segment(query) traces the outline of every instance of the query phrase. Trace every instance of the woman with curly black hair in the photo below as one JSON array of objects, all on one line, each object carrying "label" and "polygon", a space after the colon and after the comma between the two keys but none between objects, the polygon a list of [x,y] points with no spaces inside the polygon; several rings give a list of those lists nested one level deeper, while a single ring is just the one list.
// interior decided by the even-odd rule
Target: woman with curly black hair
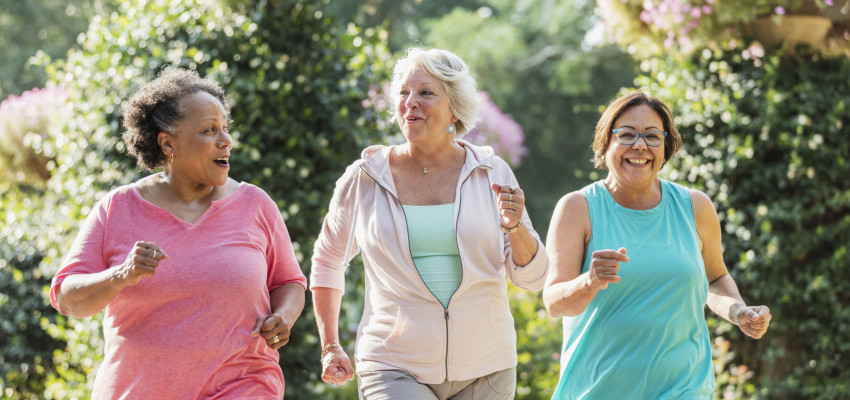
[{"label": "woman with curly black hair", "polygon": [[130,153],[144,170],[163,170],[110,192],[97,205],[86,220],[50,289],[51,304],[65,315],[83,319],[104,310],[105,357],[94,382],[93,398],[165,398],[176,399],[219,398],[282,398],[284,383],[277,350],[288,342],[291,327],[303,309],[306,280],[299,268],[282,215],[270,197],[258,187],[228,178],[230,152],[234,143],[229,133],[229,103],[220,85],[186,69],[168,68],[132,96],[124,110],[125,141]]}]

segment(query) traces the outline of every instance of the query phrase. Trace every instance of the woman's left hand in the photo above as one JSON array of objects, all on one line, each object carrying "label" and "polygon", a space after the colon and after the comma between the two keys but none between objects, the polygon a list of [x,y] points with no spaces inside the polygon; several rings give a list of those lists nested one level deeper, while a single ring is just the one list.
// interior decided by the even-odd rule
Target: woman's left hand
[{"label": "woman's left hand", "polygon": [[258,318],[250,336],[255,337],[259,335],[263,337],[269,347],[276,350],[288,343],[290,335],[290,327],[281,314],[273,313],[265,317]]},{"label": "woman's left hand", "polygon": [[511,185],[501,185],[493,183],[491,187],[498,197],[498,202],[497,206],[501,217],[501,223],[504,228],[512,228],[517,226],[521,221],[523,214],[525,198],[522,189]]},{"label": "woman's left hand", "polygon": [[767,331],[772,318],[768,306],[752,306],[740,307],[735,314],[737,314],[736,319],[741,330],[745,334],[756,339],[760,339]]}]

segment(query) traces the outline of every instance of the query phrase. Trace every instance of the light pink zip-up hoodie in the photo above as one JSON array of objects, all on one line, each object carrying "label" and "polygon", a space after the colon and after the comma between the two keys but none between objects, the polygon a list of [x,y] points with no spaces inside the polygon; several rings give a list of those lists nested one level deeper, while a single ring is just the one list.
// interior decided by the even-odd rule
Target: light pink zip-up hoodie
[{"label": "light pink zip-up hoodie", "polygon": [[512,261],[510,241],[500,230],[495,194],[490,187],[491,183],[518,185],[510,167],[488,147],[479,147],[458,139],[466,151],[466,158],[457,184],[454,219],[462,270],[462,281],[446,309],[428,289],[415,268],[410,251],[405,214],[397,196],[388,161],[391,147],[377,145],[364,149],[361,159],[350,165],[338,182],[312,258],[311,287],[328,287],[344,291],[344,275],[350,261],[357,253],[361,253],[365,270],[365,306],[357,334],[355,361],[358,371],[401,369],[410,373],[421,383],[432,384],[476,378],[517,365],[516,334],[508,303],[506,274],[515,286],[528,290],[542,290],[548,267],[548,259],[544,248],[525,211],[522,221],[538,242],[537,253],[529,264],[519,267]]}]

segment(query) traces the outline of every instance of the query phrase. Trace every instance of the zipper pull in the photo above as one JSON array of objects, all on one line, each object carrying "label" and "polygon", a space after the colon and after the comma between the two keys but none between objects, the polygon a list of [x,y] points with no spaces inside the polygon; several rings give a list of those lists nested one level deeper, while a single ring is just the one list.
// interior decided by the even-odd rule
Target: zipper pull
[{"label": "zipper pull", "polygon": [[448,309],[444,309],[444,313],[445,319],[447,322],[449,318],[449,314]]}]

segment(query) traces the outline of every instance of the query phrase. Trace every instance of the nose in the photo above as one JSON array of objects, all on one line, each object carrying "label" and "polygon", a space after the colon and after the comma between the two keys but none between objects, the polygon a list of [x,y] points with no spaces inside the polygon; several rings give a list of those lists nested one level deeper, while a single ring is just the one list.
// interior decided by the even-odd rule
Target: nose
[{"label": "nose", "polygon": [[418,99],[415,93],[410,93],[406,98],[404,102],[405,106],[410,109],[412,109],[418,107]]},{"label": "nose", "polygon": [[233,140],[231,135],[226,131],[221,129],[219,137],[218,146],[221,148],[232,148],[233,144]]},{"label": "nose", "polygon": [[637,150],[644,149],[648,148],[648,144],[646,142],[646,138],[643,134],[639,135],[636,141],[632,144],[633,149]]}]

